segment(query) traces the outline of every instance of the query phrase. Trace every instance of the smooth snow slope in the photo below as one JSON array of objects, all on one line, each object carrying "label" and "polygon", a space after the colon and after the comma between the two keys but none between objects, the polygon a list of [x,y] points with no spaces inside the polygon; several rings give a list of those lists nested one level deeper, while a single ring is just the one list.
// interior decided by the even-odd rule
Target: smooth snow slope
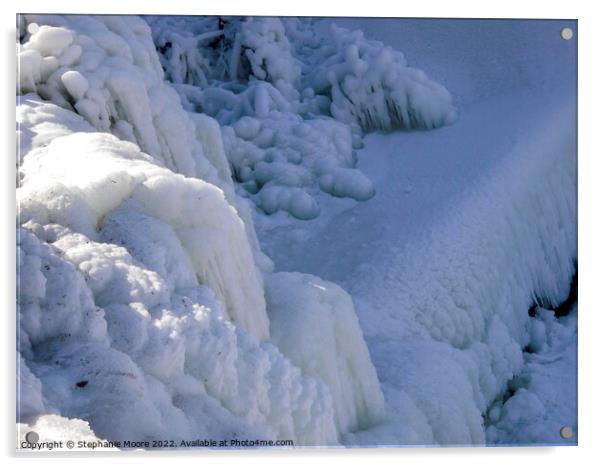
[{"label": "smooth snow slope", "polygon": [[[560,40],[559,29],[575,22],[555,21],[522,22],[504,21],[381,20],[336,19],[337,24],[362,28],[368,35],[402,50],[410,61],[447,86],[458,104],[459,120],[453,125],[429,132],[368,134],[357,165],[375,184],[376,196],[366,203],[333,205],[313,224],[296,223],[283,226],[260,219],[260,239],[265,251],[275,260],[277,269],[307,271],[338,283],[351,293],[387,398],[390,423],[347,440],[352,443],[441,443],[464,444],[486,442],[484,417],[491,402],[505,391],[507,382],[520,371],[524,363],[522,349],[530,343],[533,324],[526,311],[535,299],[559,303],[568,293],[576,252],[576,43]],[[577,426],[574,409],[569,418],[551,420],[554,433],[508,433],[513,423],[506,421],[502,435],[489,435],[489,441],[574,442],[555,435],[563,424]],[[573,399],[577,396],[574,377],[553,377],[561,385],[558,391]]]}]

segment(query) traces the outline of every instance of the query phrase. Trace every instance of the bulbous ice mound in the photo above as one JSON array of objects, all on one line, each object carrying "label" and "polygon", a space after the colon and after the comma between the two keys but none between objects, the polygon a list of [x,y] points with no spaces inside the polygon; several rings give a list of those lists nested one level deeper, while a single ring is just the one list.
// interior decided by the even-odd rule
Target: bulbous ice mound
[{"label": "bulbous ice mound", "polygon": [[355,150],[362,147],[362,133],[376,130],[429,129],[452,123],[457,118],[451,97],[444,87],[429,79],[420,70],[408,67],[403,55],[379,42],[367,40],[360,31],[350,31],[333,26],[328,34],[317,33],[311,24],[291,18],[148,17],[154,40],[167,78],[178,92],[186,109],[210,114],[223,125],[227,156],[232,165],[235,178],[244,189],[243,193],[268,215],[285,212],[298,219],[307,220],[319,216],[321,193],[363,201],[373,198],[375,191],[372,182],[356,168]]},{"label": "bulbous ice mound", "polygon": [[[232,320],[261,339],[268,338],[268,326],[263,296],[261,275],[254,265],[252,253],[245,234],[244,224],[226,200],[220,189],[200,179],[186,178],[156,165],[133,144],[121,141],[110,135],[97,133],[77,133],[53,140],[48,146],[34,150],[27,155],[20,169],[22,186],[18,192],[20,221],[25,222],[32,220],[42,224],[59,223],[94,239],[103,234],[103,223],[109,221],[113,212],[134,212],[157,219],[171,226],[192,266],[193,271],[201,282],[209,285],[225,303]],[[228,286],[237,282],[237,287]]]},{"label": "bulbous ice mound", "polygon": [[[279,324],[269,322],[264,295],[264,279],[270,280],[272,263],[260,252],[246,202],[235,193],[218,123],[208,116],[184,111],[177,96],[164,81],[147,25],[134,17],[28,17],[42,26],[24,35],[23,55],[30,65],[20,77],[21,91],[38,91],[20,96],[17,111],[19,153],[18,186],[18,334],[20,399],[18,405],[18,421],[33,425],[39,417],[51,413],[88,422],[97,437],[112,440],[225,438],[292,439],[296,444],[333,445],[348,431],[376,423],[383,408],[379,385],[369,359],[352,357],[339,348],[337,358],[362,365],[361,373],[368,380],[357,384],[347,371],[334,379],[307,367],[308,355],[296,366],[270,339],[270,331],[278,332]],[[341,315],[353,316],[351,304],[339,289],[337,301],[344,307]],[[314,295],[305,304],[308,309],[320,309],[323,295]],[[353,348],[366,348],[361,333],[355,325]],[[354,403],[341,405],[335,398],[341,394]],[[52,432],[51,425],[42,423],[38,428]]]},{"label": "bulbous ice mound", "polygon": [[[201,180],[186,178],[156,165],[134,145],[106,134],[82,133],[58,137],[46,147],[33,150],[24,158],[22,184],[18,191],[20,220],[24,228],[19,230],[19,276],[28,278],[19,289],[21,374],[29,374],[20,415],[25,419],[55,409],[65,416],[87,419],[97,434],[109,439],[161,437],[169,432],[185,439],[199,432],[222,436],[222,429],[235,427],[241,434],[292,439],[301,444],[334,444],[339,434],[375,423],[382,408],[382,395],[348,296],[340,289],[330,309],[330,319],[348,319],[354,332],[345,335],[354,348],[338,348],[332,357],[346,358],[363,347],[360,357],[352,357],[354,369],[339,376],[313,370],[307,364],[319,364],[323,354],[312,354],[303,344],[289,353],[303,358],[300,363],[286,359],[277,348],[282,342],[260,343],[269,336],[268,324],[278,334],[307,331],[303,326],[280,331],[287,323],[285,302],[271,307],[281,319],[269,324],[266,313],[261,275],[255,265],[242,222],[218,188]],[[302,301],[308,311],[321,309],[321,294]],[[334,349],[340,336],[337,332],[325,334],[326,353]],[[291,283],[280,292],[293,292],[304,285]],[[140,426],[136,420],[143,415],[149,421]],[[371,383],[370,394],[361,387]]]},{"label": "bulbous ice mound", "polygon": [[[21,29],[26,30],[28,25],[36,25],[29,34],[24,32],[18,45],[18,62],[17,91],[22,102],[32,101],[26,95],[34,92],[45,100],[71,112],[63,112],[60,119],[51,118],[42,111],[32,111],[25,106],[20,109],[22,120],[35,119],[36,123],[61,126],[66,119],[73,125],[73,113],[80,115],[91,127],[73,130],[110,132],[122,140],[134,142],[159,164],[177,173],[206,180],[220,187],[247,225],[246,231],[258,261],[269,269],[269,261],[260,253],[250,218],[249,208],[244,200],[234,195],[229,166],[224,151],[219,125],[207,116],[183,111],[177,93],[164,81],[162,69],[146,22],[135,16],[24,15],[19,17]],[[49,132],[45,130],[23,136],[20,154],[26,154],[31,137],[42,138]]]},{"label": "bulbous ice mound", "polygon": [[[315,113],[325,113],[347,124],[358,124],[364,131],[421,128],[426,130],[454,122],[456,115],[449,92],[418,69],[409,67],[403,54],[378,41],[365,38],[361,30],[352,31],[332,25],[327,34],[316,33],[312,24],[291,18],[148,17],[160,58],[169,80],[179,85],[190,85],[201,89],[214,88],[214,95],[223,105],[215,111],[237,107],[235,95],[243,88],[232,83],[262,81],[273,85],[273,98]],[[236,108],[235,113],[250,113],[252,105],[245,108]],[[211,106],[207,98],[197,104]]]},{"label": "bulbous ice mound", "polygon": [[313,87],[317,93],[323,93],[329,90],[331,99],[330,111],[335,118],[346,123],[359,125],[364,131],[406,129],[430,129],[452,123],[456,118],[456,111],[452,104],[451,95],[443,86],[431,80],[420,70],[409,67],[402,53],[394,50],[380,42],[365,39],[361,31],[351,31],[332,25],[330,36],[334,45],[334,52],[318,68],[313,78]]}]

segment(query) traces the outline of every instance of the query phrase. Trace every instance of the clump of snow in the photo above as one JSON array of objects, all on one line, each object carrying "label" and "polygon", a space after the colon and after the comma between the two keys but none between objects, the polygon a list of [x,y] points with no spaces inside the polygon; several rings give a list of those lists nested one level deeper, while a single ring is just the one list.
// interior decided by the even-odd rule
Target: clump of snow
[{"label": "clump of snow", "polygon": [[81,100],[89,88],[89,84],[86,78],[78,71],[71,70],[67,71],[61,75],[61,80],[66,89],[75,101]]},{"label": "clump of snow", "polygon": [[237,121],[232,128],[224,127],[224,141],[236,178],[252,200],[267,214],[283,210],[300,219],[312,219],[320,213],[317,196],[320,191],[339,197],[347,197],[360,201],[369,200],[374,194],[374,188],[370,180],[355,168],[356,158],[353,148],[352,134],[348,127],[332,120],[321,119],[305,120],[295,114],[273,112],[269,117],[262,119],[246,116]]},{"label": "clump of snow", "polygon": [[322,191],[329,193],[336,197],[347,197],[355,199],[359,201],[365,201],[373,197],[375,193],[373,185],[365,176],[362,172],[356,169],[348,169],[338,168],[326,173],[319,178],[319,185]]},{"label": "clump of snow", "polygon": [[303,220],[309,220],[319,216],[320,210],[314,199],[301,189],[293,187],[288,189],[278,186],[269,186],[262,190],[259,196],[262,208],[266,214],[272,214],[278,211],[286,211],[296,218]]},{"label": "clump of snow", "polygon": [[278,90],[289,97],[297,97],[296,85],[301,75],[301,65],[295,57],[284,26],[280,18],[254,17],[205,17],[151,16],[146,18],[152,28],[153,38],[157,46],[161,63],[166,72],[166,77],[175,84],[185,84],[203,88],[218,81],[246,82],[255,79],[272,83]]},{"label": "clump of snow", "polygon": [[36,50],[43,56],[54,56],[59,55],[74,41],[74,35],[72,31],[63,27],[55,27],[48,25],[43,25],[37,28],[33,28],[33,32],[30,39],[24,47],[27,50]]},{"label": "clump of snow", "polygon": [[[295,84],[300,79],[301,67],[297,60],[292,54],[292,48],[287,37],[285,28],[280,19],[276,18],[257,18],[249,17],[241,24],[240,39],[240,46],[250,65],[252,75],[258,79],[270,82],[284,95],[290,96],[295,95]],[[237,76],[237,70],[230,75]]]}]

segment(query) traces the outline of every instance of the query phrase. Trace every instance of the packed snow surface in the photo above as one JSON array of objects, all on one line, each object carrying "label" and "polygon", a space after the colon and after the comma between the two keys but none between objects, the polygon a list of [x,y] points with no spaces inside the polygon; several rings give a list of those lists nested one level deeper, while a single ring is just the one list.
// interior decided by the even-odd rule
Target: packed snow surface
[{"label": "packed snow surface", "polygon": [[575,45],[558,37],[564,22],[324,19],[320,21],[270,18],[58,16],[26,15],[19,24],[17,132],[18,136],[18,430],[36,429],[45,438],[122,439],[291,439],[297,445],[345,445],[575,443],[558,437],[560,426],[576,426],[576,306],[566,317],[556,318],[551,310],[567,297],[576,265],[576,184]]}]

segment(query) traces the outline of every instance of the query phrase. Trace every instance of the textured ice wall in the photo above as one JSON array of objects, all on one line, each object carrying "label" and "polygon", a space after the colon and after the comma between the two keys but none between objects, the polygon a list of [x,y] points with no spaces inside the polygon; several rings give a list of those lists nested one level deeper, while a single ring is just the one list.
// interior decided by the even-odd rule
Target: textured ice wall
[{"label": "textured ice wall", "polygon": [[[554,317],[554,311],[543,308],[537,308],[533,323],[531,338],[523,369],[509,384],[507,396],[499,397],[489,408],[487,414],[487,441],[501,445],[520,444],[576,444],[578,436],[577,381],[577,306],[575,305],[568,316],[559,318]],[[573,435],[568,438],[559,436],[561,429],[565,426],[570,426],[573,430]]]},{"label": "textured ice wall", "polygon": [[17,93],[35,92],[45,100],[79,114],[97,131],[109,132],[124,140],[135,142],[143,151],[174,172],[204,179],[218,185],[248,226],[246,230],[252,245],[259,265],[263,268],[269,268],[269,263],[259,250],[246,201],[234,195],[220,136],[213,137],[213,143],[205,147],[199,139],[209,140],[211,132],[219,134],[219,127],[207,117],[183,112],[177,94],[163,79],[163,72],[146,22],[137,17],[131,16],[24,15],[19,17],[21,40],[18,52]]},{"label": "textured ice wall", "polygon": [[[410,441],[456,444],[485,444],[484,416],[492,402],[506,390],[508,382],[523,369],[524,361],[523,350],[532,342],[534,321],[529,317],[528,310],[534,302],[551,306],[559,305],[568,295],[577,255],[577,172],[575,115],[573,105],[558,107],[548,121],[535,123],[526,139],[476,186],[468,189],[432,228],[406,245],[403,251],[394,252],[379,267],[382,273],[370,274],[363,271],[361,279],[356,280],[356,295],[361,297],[365,290],[383,290],[371,296],[371,305],[381,310],[378,321],[368,313],[361,314],[363,329],[370,340],[373,357],[388,364],[382,383],[400,390],[390,395],[403,407],[401,412],[412,413],[403,422],[412,428],[401,437]],[[374,443],[374,436],[351,436],[351,442]]]},{"label": "textured ice wall", "polygon": [[[340,383],[331,386],[329,377],[293,365],[272,343],[259,343],[268,336],[265,307],[252,307],[256,291],[263,301],[263,294],[241,220],[216,187],[197,179],[185,178],[155,164],[134,145],[100,133],[76,133],[58,138],[26,155],[21,169],[23,186],[18,190],[20,220],[24,228],[19,230],[19,273],[21,278],[18,297],[21,363],[24,387],[20,417],[26,420],[49,411],[87,420],[97,434],[105,438],[154,438],[169,434],[191,439],[199,434],[228,437],[230,431],[242,437],[289,438],[300,444],[333,444],[346,428],[360,428],[377,419],[382,406],[382,395],[369,359],[363,373],[342,370],[347,388],[357,405],[333,406],[333,396],[339,396]],[[333,303],[333,309],[320,310],[319,303],[325,299],[341,300],[340,293],[329,299],[326,291],[303,304],[331,320],[338,306],[349,306],[350,302]],[[354,352],[360,347],[367,354],[356,320],[349,323],[355,331]],[[292,353],[320,364],[311,350],[299,345]],[[365,376],[373,391],[359,390],[353,384],[356,376]],[[236,315],[228,305],[238,300],[246,311]],[[335,419],[349,416],[354,422],[337,425]],[[371,402],[375,412],[361,407]],[[148,421],[141,425],[135,420],[143,416]],[[321,342],[329,352],[330,339]]]},{"label": "textured ice wall", "polygon": [[[245,203],[234,192],[218,123],[207,116],[183,111],[177,95],[163,82],[147,25],[130,17],[59,17],[29,16],[21,31],[19,92],[37,91],[19,96],[17,114],[20,155],[18,199],[18,329],[20,397],[18,420],[33,423],[38,416],[50,413],[87,420],[97,436],[108,439],[193,438],[282,438],[309,445],[335,444],[346,429],[363,427],[377,421],[382,411],[382,394],[369,359],[351,359],[366,366],[357,372],[343,369],[339,377],[350,385],[343,391],[354,399],[354,405],[335,405],[332,398],[342,391],[328,376],[295,365],[269,340],[269,326],[264,296],[263,275],[270,276],[270,262],[259,250]],[[317,308],[324,319],[333,319],[340,304],[348,315],[352,310],[345,294],[324,289],[305,305]],[[356,339],[352,347],[368,353],[356,320],[347,323]],[[293,352],[308,361],[313,354],[302,344]],[[319,307],[323,300],[335,303],[330,309]],[[368,377],[358,385],[353,382],[356,376]],[[350,357],[343,349],[336,357]],[[328,336],[339,339],[339,331]],[[340,423],[346,416],[353,421]]]}]

